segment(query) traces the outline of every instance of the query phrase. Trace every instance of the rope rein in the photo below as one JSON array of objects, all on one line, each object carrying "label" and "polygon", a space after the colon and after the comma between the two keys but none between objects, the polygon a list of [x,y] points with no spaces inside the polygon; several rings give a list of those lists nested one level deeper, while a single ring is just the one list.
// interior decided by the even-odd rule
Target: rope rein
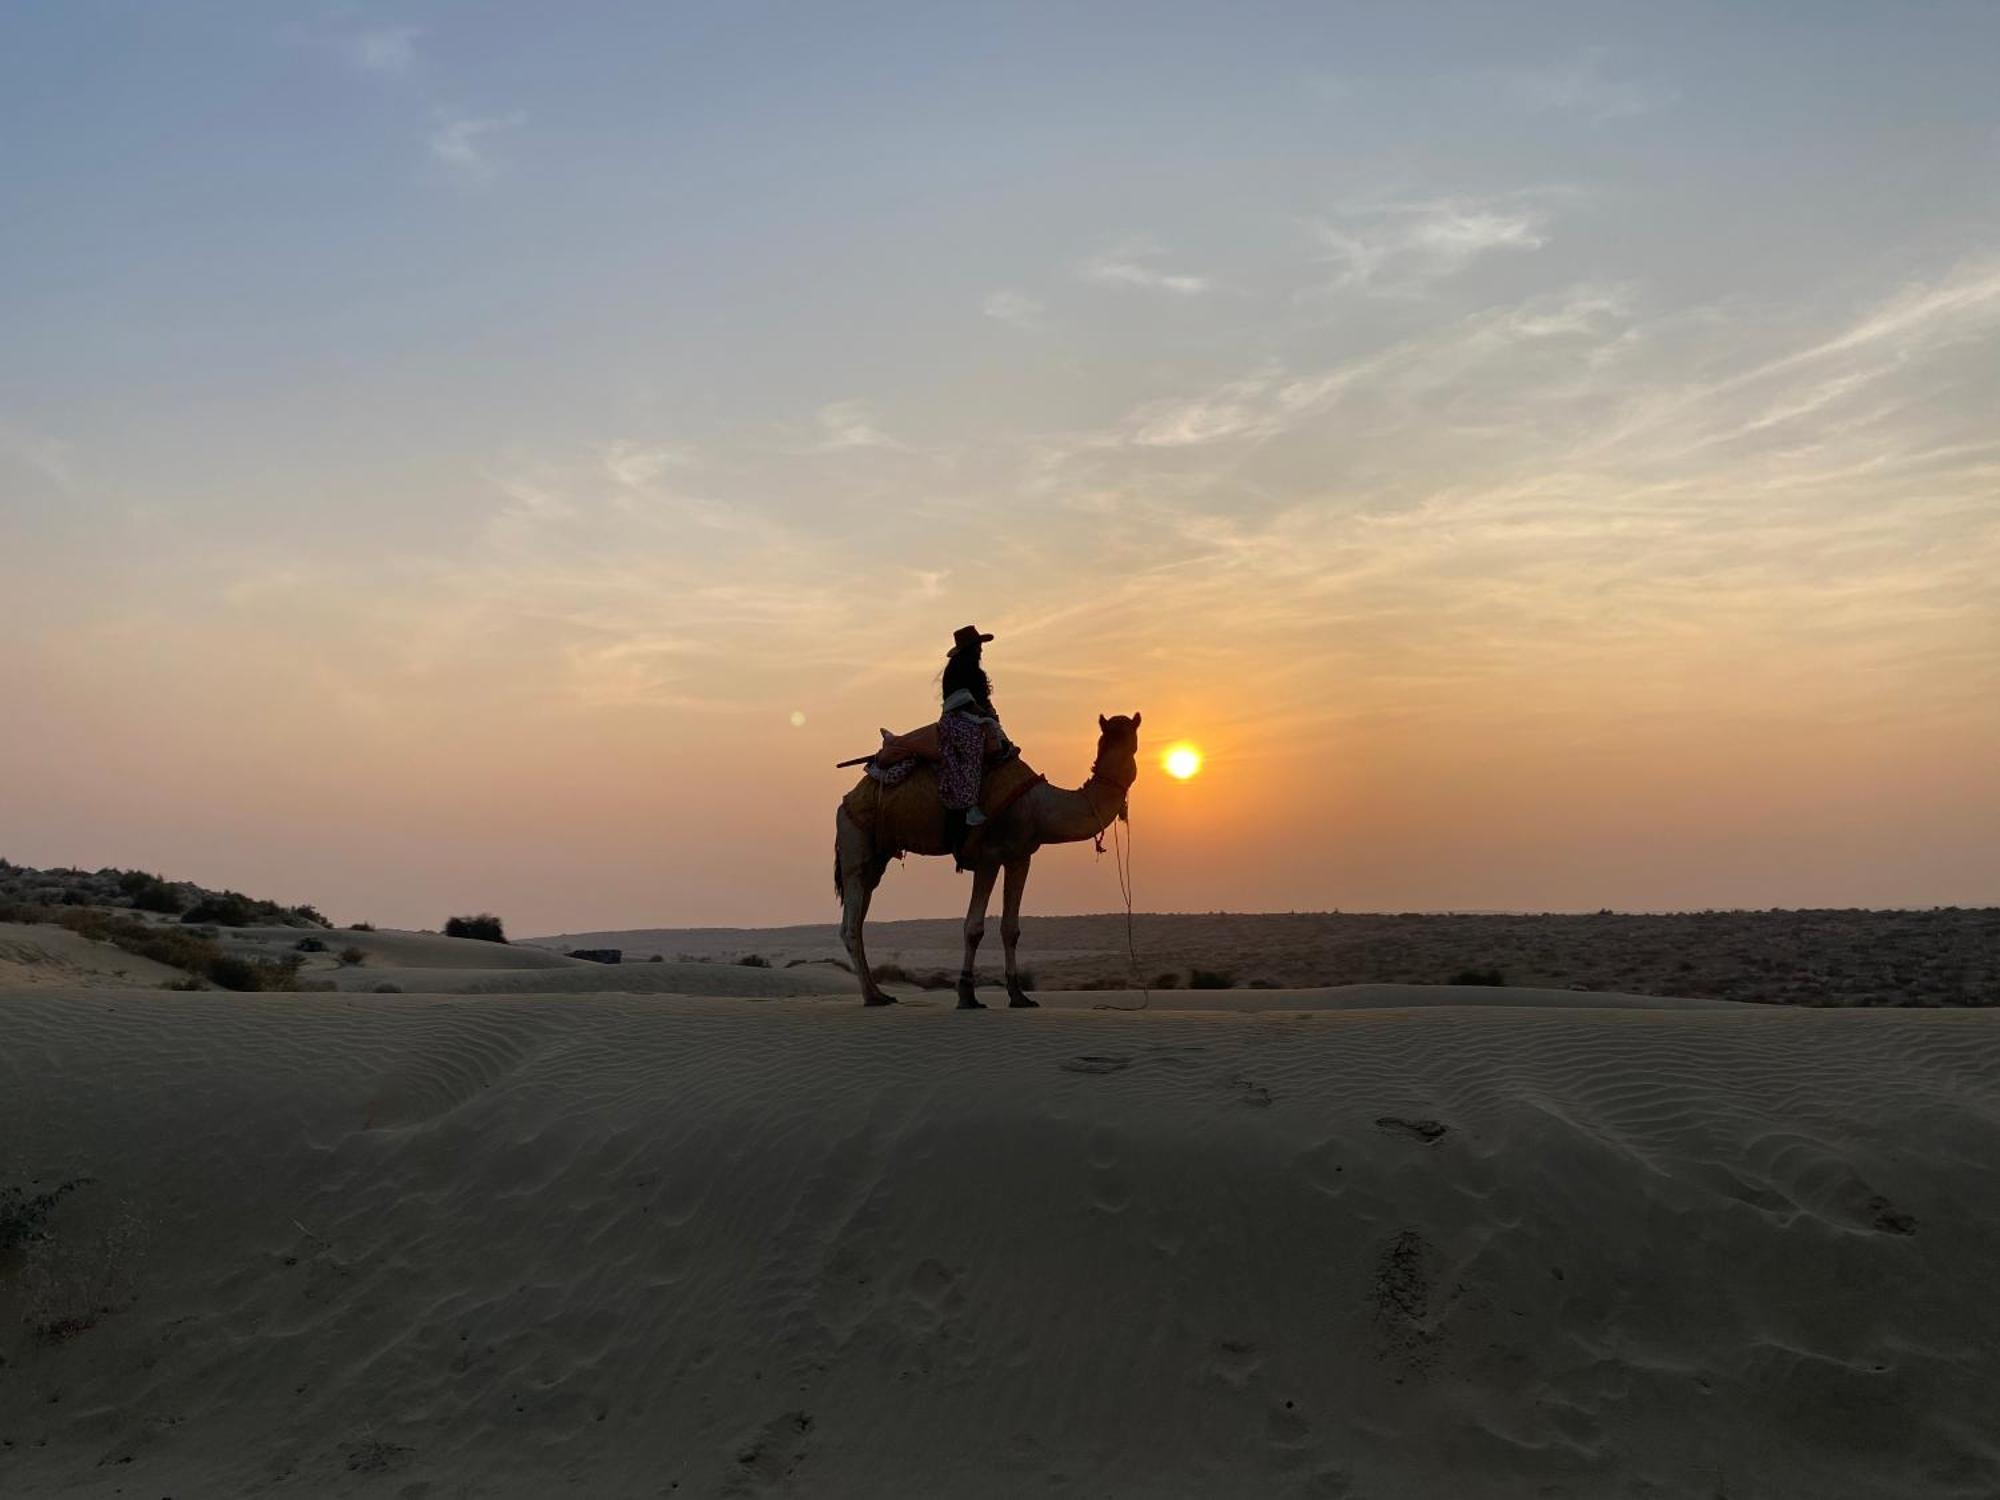
[{"label": "rope rein", "polygon": [[[1142,1000],[1136,1005],[1102,1002],[1093,1004],[1093,1010],[1144,1011],[1150,1006],[1150,986],[1140,983],[1134,932],[1134,882],[1132,870],[1132,843],[1128,790],[1121,807],[1127,830],[1121,839],[1118,829],[1120,816],[1114,815],[1110,825],[1113,837],[1114,868],[1117,874],[1124,904],[1128,955],[1128,977],[1142,992]],[[1101,832],[1095,844],[1099,853],[1104,852]]]}]

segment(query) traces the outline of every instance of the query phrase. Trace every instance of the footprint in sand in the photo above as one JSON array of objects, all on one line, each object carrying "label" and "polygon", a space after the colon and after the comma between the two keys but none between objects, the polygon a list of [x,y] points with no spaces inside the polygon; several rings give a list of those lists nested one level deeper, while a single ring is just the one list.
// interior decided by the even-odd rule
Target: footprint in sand
[{"label": "footprint in sand", "polygon": [[1236,1091],[1235,1096],[1239,1102],[1253,1107],[1266,1108],[1272,1105],[1274,1096],[1268,1088],[1244,1077],[1237,1076],[1230,1079],[1230,1087]]},{"label": "footprint in sand", "polygon": [[1914,1216],[1897,1208],[1887,1199],[1878,1195],[1868,1201],[1867,1208],[1871,1216],[1871,1226],[1879,1232],[1906,1236],[1915,1235],[1917,1228],[1917,1221]]},{"label": "footprint in sand", "polygon": [[1065,1071],[1094,1075],[1104,1075],[1126,1070],[1132,1065],[1132,1059],[1126,1056],[1112,1055],[1080,1055],[1065,1060],[1058,1065]]},{"label": "footprint in sand", "polygon": [[808,1440],[814,1425],[812,1416],[800,1409],[780,1414],[745,1436],[735,1448],[736,1482],[727,1487],[731,1493],[742,1493],[747,1490],[777,1487],[792,1479],[808,1456]]},{"label": "footprint in sand", "polygon": [[1394,1377],[1399,1384],[1409,1375],[1420,1375],[1429,1368],[1437,1356],[1436,1335],[1428,1325],[1434,1288],[1428,1264],[1434,1253],[1423,1235],[1414,1229],[1400,1229],[1377,1256],[1371,1292],[1378,1328],[1377,1359],[1393,1367],[1400,1366],[1406,1373]]},{"label": "footprint in sand", "polygon": [[1449,1127],[1435,1120],[1427,1119],[1407,1119],[1396,1116],[1383,1116],[1374,1121],[1377,1127],[1386,1131],[1404,1134],[1426,1145],[1432,1145],[1449,1133]]},{"label": "footprint in sand", "polygon": [[1260,1370],[1263,1362],[1254,1343],[1246,1340],[1225,1339],[1217,1342],[1210,1369],[1224,1383],[1238,1390],[1244,1389]]}]

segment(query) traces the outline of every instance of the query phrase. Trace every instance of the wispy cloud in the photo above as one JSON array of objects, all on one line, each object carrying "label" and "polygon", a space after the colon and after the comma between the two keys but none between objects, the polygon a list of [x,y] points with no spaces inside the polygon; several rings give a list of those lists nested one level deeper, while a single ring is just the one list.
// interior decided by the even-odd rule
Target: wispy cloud
[{"label": "wispy cloud", "polygon": [[339,45],[344,54],[354,66],[366,72],[392,75],[409,72],[417,62],[417,38],[422,34],[420,28],[405,26],[390,26],[369,29],[342,39]]},{"label": "wispy cloud", "polygon": [[1547,243],[1545,216],[1537,207],[1514,199],[1447,198],[1353,209],[1315,227],[1325,260],[1335,268],[1331,289],[1354,289],[1385,296],[1419,296],[1439,282],[1463,272],[1480,257],[1498,251],[1534,251]]},{"label": "wispy cloud", "polygon": [[1156,262],[1164,252],[1151,241],[1134,241],[1084,261],[1078,272],[1084,280],[1101,285],[1160,292],[1183,297],[1199,295],[1211,289],[1212,283],[1207,276],[1162,268]]},{"label": "wispy cloud", "polygon": [[0,464],[18,465],[64,492],[74,491],[77,485],[74,447],[70,444],[36,429],[0,420]]},{"label": "wispy cloud", "polygon": [[987,317],[1030,331],[1040,330],[1045,324],[1045,309],[1042,303],[1020,292],[1007,289],[998,289],[988,294],[983,303],[983,312]]},{"label": "wispy cloud", "polygon": [[1608,66],[1613,55],[1604,47],[1590,47],[1571,57],[1532,65],[1492,70],[1485,75],[1497,85],[1505,101],[1531,112],[1551,112],[1579,116],[1594,123],[1639,116],[1673,102],[1677,93],[1666,87],[1615,75]]},{"label": "wispy cloud", "polygon": [[608,446],[603,455],[604,470],[620,485],[637,488],[651,484],[672,469],[692,465],[696,456],[693,449],[683,445],[644,444],[620,439]]},{"label": "wispy cloud", "polygon": [[525,115],[519,112],[496,116],[469,116],[440,110],[428,142],[433,158],[467,181],[484,183],[496,178],[500,168],[485,142],[498,133],[518,128],[525,123]]},{"label": "wispy cloud", "polygon": [[867,403],[855,399],[826,404],[815,414],[821,437],[813,451],[826,452],[860,449],[881,449],[908,451],[908,445],[890,436],[878,427]]}]

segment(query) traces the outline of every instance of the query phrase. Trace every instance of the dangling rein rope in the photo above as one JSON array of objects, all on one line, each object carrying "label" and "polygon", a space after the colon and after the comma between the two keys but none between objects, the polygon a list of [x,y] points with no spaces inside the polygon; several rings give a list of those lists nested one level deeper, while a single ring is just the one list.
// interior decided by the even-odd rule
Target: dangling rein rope
[{"label": "dangling rein rope", "polygon": [[[1142,1000],[1137,1006],[1102,1002],[1093,1004],[1093,1010],[1140,1011],[1148,1009],[1150,1004],[1150,986],[1140,983],[1134,934],[1134,884],[1131,865],[1131,844],[1128,791],[1119,811],[1110,822],[1113,839],[1114,868],[1117,873],[1124,905],[1128,953],[1128,976],[1142,992]],[[1094,845],[1099,856],[1105,851],[1102,831],[1095,836]],[[1121,839],[1117,827],[1122,820],[1126,825],[1126,835]],[[1089,799],[1087,790],[1086,795],[1094,813],[1094,799]]]}]

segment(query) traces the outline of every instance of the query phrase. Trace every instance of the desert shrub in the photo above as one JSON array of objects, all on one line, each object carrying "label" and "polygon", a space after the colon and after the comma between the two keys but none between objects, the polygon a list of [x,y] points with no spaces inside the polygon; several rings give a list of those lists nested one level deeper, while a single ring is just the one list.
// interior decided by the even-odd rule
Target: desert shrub
[{"label": "desert shrub", "polygon": [[134,909],[168,915],[178,915],[187,903],[177,889],[157,876],[133,870],[122,875],[118,882],[120,889],[131,899]]},{"label": "desert shrub", "polygon": [[26,1189],[13,1186],[0,1186],[0,1257],[45,1237],[45,1222],[60,1200],[89,1179],[70,1179],[47,1192],[31,1193]]},{"label": "desert shrub", "polygon": [[349,924],[347,930],[362,932],[373,932],[377,929],[372,922],[362,921]]},{"label": "desert shrub", "polygon": [[448,919],[444,928],[444,935],[507,944],[502,920],[489,912],[468,916],[454,916]]},{"label": "desert shrub", "polygon": [[911,982],[911,976],[907,970],[897,963],[885,963],[872,966],[870,971],[871,977],[876,983],[893,982]]},{"label": "desert shrub", "polygon": [[315,937],[309,937],[299,940],[294,946],[296,951],[304,953],[320,953],[328,951],[325,942]]},{"label": "desert shrub", "polygon": [[302,904],[290,908],[290,914],[298,919],[323,928],[331,928],[333,924],[311,904]]},{"label": "desert shrub", "polygon": [[294,983],[300,960],[295,954],[272,960],[247,958],[219,952],[207,965],[207,977],[221,988],[242,992],[280,991],[290,989]]},{"label": "desert shrub", "polygon": [[145,1255],[148,1237],[147,1225],[129,1205],[117,1205],[95,1227],[74,1232],[67,1228],[60,1236],[41,1234],[29,1249],[19,1277],[23,1320],[40,1340],[50,1343],[64,1343],[94,1329],[102,1318],[131,1305],[135,1294],[138,1265]]},{"label": "desert shrub", "polygon": [[1189,989],[1212,990],[1221,990],[1235,988],[1237,978],[1231,972],[1193,968],[1189,974],[1188,985]]},{"label": "desert shrub", "polygon": [[739,966],[758,968],[771,968],[770,960],[759,954],[751,953],[736,960]]},{"label": "desert shrub", "polygon": [[1179,986],[1179,973],[1170,971],[1155,976],[1151,983],[1151,988],[1164,989],[1171,989]]},{"label": "desert shrub", "polygon": [[1464,969],[1453,976],[1449,982],[1454,985],[1485,986],[1502,987],[1506,982],[1501,971],[1496,967]]},{"label": "desert shrub", "polygon": [[399,994],[403,992],[400,986],[393,983],[384,983],[374,986],[373,993],[381,994]]},{"label": "desert shrub", "polygon": [[159,987],[164,990],[183,992],[197,992],[205,990],[207,986],[198,976],[189,975],[181,979],[163,981]]},{"label": "desert shrub", "polygon": [[647,961],[650,963],[663,963],[664,959],[663,955],[655,953]]},{"label": "desert shrub", "polygon": [[364,950],[356,946],[351,945],[342,949],[337,956],[338,963],[343,966],[358,966],[366,961],[367,955]]},{"label": "desert shrub", "polygon": [[190,925],[209,924],[224,926],[247,926],[254,921],[256,914],[253,905],[248,898],[232,891],[205,896],[181,914],[182,922]]}]

